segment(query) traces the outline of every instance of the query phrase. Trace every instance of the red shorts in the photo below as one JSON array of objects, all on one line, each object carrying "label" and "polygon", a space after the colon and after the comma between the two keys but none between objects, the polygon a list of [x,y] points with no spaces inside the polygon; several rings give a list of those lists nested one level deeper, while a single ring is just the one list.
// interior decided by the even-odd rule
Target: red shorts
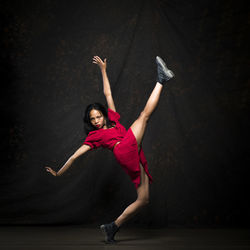
[{"label": "red shorts", "polygon": [[148,169],[147,161],[145,157],[144,153],[141,146],[140,152],[138,154],[138,148],[136,139],[131,129],[130,127],[124,137],[119,144],[116,145],[113,151],[114,154],[117,161],[122,167],[124,170],[130,177],[136,188],[137,189],[140,183],[140,163],[139,165],[140,161],[149,179],[149,183],[151,184],[153,180],[152,181],[152,176],[149,174]]}]

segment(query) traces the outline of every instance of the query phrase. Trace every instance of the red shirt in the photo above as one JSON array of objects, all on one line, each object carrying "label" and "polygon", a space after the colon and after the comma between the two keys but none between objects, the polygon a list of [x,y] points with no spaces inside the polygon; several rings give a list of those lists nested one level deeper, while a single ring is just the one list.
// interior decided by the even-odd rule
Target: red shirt
[{"label": "red shirt", "polygon": [[90,149],[95,149],[99,147],[107,148],[111,150],[113,150],[112,149],[116,142],[121,141],[127,131],[123,125],[121,125],[119,121],[120,117],[119,113],[116,112],[108,108],[108,116],[109,120],[115,122],[115,127],[106,129],[101,128],[90,132],[83,143],[84,144],[88,145],[92,148]]}]

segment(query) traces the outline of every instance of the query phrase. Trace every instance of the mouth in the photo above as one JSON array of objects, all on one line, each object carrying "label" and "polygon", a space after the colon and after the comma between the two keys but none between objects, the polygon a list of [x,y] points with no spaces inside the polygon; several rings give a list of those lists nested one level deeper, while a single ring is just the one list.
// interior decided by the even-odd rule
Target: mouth
[{"label": "mouth", "polygon": [[95,126],[99,128],[101,126],[99,124],[95,125]]}]

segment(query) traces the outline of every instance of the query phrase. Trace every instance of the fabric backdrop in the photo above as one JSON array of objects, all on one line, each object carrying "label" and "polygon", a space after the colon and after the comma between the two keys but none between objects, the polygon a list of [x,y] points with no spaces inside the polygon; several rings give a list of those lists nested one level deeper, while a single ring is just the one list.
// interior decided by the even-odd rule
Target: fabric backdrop
[{"label": "fabric backdrop", "polygon": [[106,104],[103,92],[101,75],[98,67],[91,62],[94,54],[107,59],[107,70],[117,111],[121,116],[120,122],[128,129],[141,112],[156,82],[156,71],[155,56],[160,55],[177,76],[164,87],[159,104],[149,121],[143,142],[143,147],[154,182],[150,187],[150,204],[127,223],[135,225],[162,226],[173,225],[196,226],[248,226],[249,220],[248,198],[249,180],[249,63],[249,19],[245,1],[222,0],[218,1],[151,0],[103,1],[50,1],[0,1],[1,23],[1,124],[0,225],[67,224],[88,224],[95,225],[113,220],[131,203],[136,199],[136,191],[129,178],[118,164],[111,151],[98,149],[81,156],[63,176],[56,178],[44,170],[46,165],[58,170],[82,144],[86,136],[83,130],[82,116],[86,106],[94,101]]}]

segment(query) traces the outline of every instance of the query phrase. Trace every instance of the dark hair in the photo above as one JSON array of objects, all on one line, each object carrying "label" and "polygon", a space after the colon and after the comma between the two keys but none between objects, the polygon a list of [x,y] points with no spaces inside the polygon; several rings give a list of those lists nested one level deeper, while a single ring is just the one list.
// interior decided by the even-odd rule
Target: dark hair
[{"label": "dark hair", "polygon": [[88,135],[91,131],[97,130],[99,129],[92,125],[92,123],[90,121],[90,111],[94,109],[99,111],[103,114],[104,118],[106,121],[106,125],[108,128],[112,127],[113,123],[109,120],[107,110],[104,105],[103,105],[100,103],[92,103],[94,104],[90,104],[86,107],[83,119],[84,125],[84,129],[86,134]]}]

